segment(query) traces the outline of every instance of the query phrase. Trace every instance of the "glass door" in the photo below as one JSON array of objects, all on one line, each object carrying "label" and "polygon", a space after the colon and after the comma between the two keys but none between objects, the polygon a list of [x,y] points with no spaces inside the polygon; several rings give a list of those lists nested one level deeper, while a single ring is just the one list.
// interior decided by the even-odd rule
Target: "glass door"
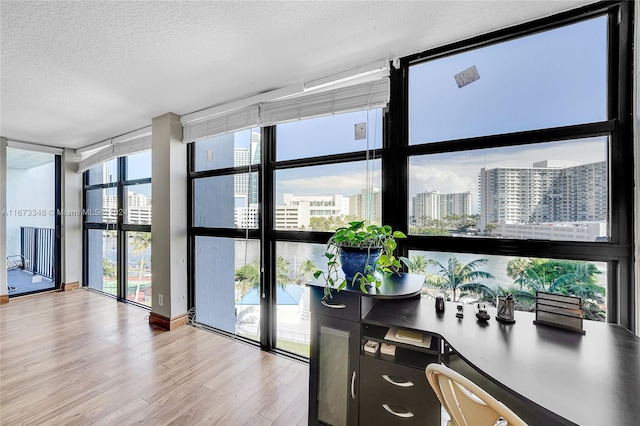
[{"label": "glass door", "polygon": [[19,149],[8,147],[6,161],[7,179],[6,202],[6,226],[7,280],[10,297],[59,288],[58,264],[59,242],[59,221],[56,213],[60,205],[60,157],[54,154]]}]

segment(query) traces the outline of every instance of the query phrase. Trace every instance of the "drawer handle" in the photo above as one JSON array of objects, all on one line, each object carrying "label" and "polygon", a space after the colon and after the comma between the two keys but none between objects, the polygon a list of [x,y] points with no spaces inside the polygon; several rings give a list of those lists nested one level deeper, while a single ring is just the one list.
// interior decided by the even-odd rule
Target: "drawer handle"
[{"label": "drawer handle", "polygon": [[414,386],[414,383],[410,381],[401,382],[397,382],[395,381],[389,376],[385,374],[381,376],[388,382],[396,386],[403,387],[410,387]]},{"label": "drawer handle", "polygon": [[414,414],[408,411],[403,413],[399,413],[394,411],[388,404],[382,404],[383,408],[390,413],[398,417],[405,418],[410,418],[414,416]]},{"label": "drawer handle", "polygon": [[321,304],[329,308],[336,309],[342,309],[346,308],[346,305],[342,304],[332,304],[328,303],[323,300],[322,299]]},{"label": "drawer handle", "polygon": [[352,399],[356,400],[355,387],[356,371],[354,370],[352,375],[351,384],[351,393]]}]

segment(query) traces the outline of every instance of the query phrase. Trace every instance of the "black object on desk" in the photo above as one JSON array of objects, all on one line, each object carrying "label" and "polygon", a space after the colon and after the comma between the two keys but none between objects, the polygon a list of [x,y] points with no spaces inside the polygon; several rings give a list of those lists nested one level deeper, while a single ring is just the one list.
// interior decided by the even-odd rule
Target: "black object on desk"
[{"label": "black object on desk", "polygon": [[488,321],[490,319],[490,315],[487,313],[487,309],[485,304],[483,303],[476,303],[475,306],[476,317],[481,321],[484,322]]},{"label": "black object on desk", "polygon": [[[435,314],[434,300],[424,299],[411,300],[379,301],[363,319],[363,323],[400,327],[424,331],[442,338],[446,349],[443,358],[446,364],[470,378],[514,411],[530,425],[640,425],[640,338],[621,326],[593,321],[584,321],[585,335],[557,328],[536,326],[532,323],[535,313],[515,312],[516,323],[506,325],[493,321],[482,327],[475,321],[459,321],[451,317]],[[488,314],[495,315],[495,308],[488,307]]]},{"label": "black object on desk", "polygon": [[444,298],[442,295],[438,295],[435,300],[436,300],[435,305],[435,310],[440,313],[444,312],[445,308],[445,303]]},{"label": "black object on desk", "polygon": [[464,315],[463,310],[463,303],[459,302],[456,308],[457,308],[456,317],[459,318],[463,318]]}]

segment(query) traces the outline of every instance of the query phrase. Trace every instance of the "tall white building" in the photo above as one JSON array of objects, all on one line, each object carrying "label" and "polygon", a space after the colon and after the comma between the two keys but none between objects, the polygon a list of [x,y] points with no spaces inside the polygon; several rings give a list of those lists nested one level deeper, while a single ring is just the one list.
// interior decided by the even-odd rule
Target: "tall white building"
[{"label": "tall white building", "polygon": [[[143,194],[127,191],[126,205],[123,210],[124,218],[124,223],[131,224],[151,224],[152,216],[151,209],[152,199]],[[112,223],[117,221],[118,212],[117,205],[117,195],[104,195],[102,202],[102,221]]]},{"label": "tall white building", "polygon": [[288,193],[283,194],[283,204],[276,206],[275,213],[275,225],[276,229],[307,229],[310,225],[310,219],[313,217],[323,217],[328,218],[336,216],[344,216],[348,214],[349,210],[349,199],[341,195],[327,196],[300,196]]},{"label": "tall white building", "polygon": [[416,195],[412,200],[412,210],[413,222],[419,226],[424,225],[425,219],[442,219],[452,216],[467,216],[472,214],[472,196],[471,192],[457,193],[440,193],[436,191],[427,191]]},{"label": "tall white building", "polygon": [[581,222],[607,222],[607,170],[606,161],[576,166],[569,166],[564,163],[545,161],[533,164],[530,168],[507,168],[481,169],[479,180],[481,214],[479,228],[484,229],[487,224],[532,224],[566,222],[574,223]]},{"label": "tall white building", "polygon": [[379,188],[375,188],[371,190],[362,189],[360,193],[349,196],[349,203],[348,214],[369,221],[376,223],[381,223],[381,194]]},{"label": "tall white building", "polygon": [[[257,228],[259,218],[258,213],[259,185],[258,172],[248,172],[234,175],[234,189],[235,207],[234,214],[236,227],[241,228]],[[252,131],[251,136],[250,148],[234,148],[234,167],[248,166],[260,163],[260,134]]]}]

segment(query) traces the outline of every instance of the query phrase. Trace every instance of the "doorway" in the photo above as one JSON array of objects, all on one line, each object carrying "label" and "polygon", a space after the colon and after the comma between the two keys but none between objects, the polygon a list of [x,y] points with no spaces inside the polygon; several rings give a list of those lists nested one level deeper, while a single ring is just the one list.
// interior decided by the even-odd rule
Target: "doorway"
[{"label": "doorway", "polygon": [[58,155],[8,147],[6,161],[7,178],[6,199],[6,242],[8,295],[12,297],[60,288],[59,267],[60,237],[60,219],[58,213],[60,209],[60,175],[61,159]]}]

